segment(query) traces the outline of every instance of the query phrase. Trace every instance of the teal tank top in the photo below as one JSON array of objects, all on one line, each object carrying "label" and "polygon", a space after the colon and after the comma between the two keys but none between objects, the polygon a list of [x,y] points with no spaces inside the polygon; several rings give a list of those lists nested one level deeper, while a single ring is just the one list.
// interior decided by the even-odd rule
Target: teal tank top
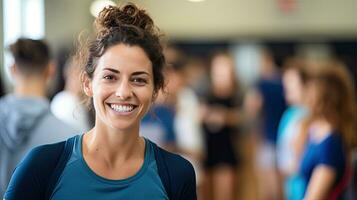
[{"label": "teal tank top", "polygon": [[73,152],[70,159],[69,159],[63,172],[59,179],[57,184],[51,196],[51,200],[67,200],[71,199],[82,200],[96,200],[100,199],[107,200],[118,200],[122,199],[127,200],[136,200],[140,199],[153,200],[168,200],[168,196],[159,176],[156,162],[153,150],[153,145],[149,140],[145,139],[145,153],[144,162],[140,170],[134,175],[126,179],[118,180],[110,180],[97,175],[89,167],[84,160],[82,152],[82,134],[75,137],[75,143],[73,148]]}]

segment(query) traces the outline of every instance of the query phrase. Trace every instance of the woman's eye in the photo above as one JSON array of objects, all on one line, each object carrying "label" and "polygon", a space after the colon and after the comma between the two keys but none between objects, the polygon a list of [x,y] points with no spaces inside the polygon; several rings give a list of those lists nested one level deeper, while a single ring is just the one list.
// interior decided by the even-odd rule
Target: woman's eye
[{"label": "woman's eye", "polygon": [[142,84],[146,84],[147,83],[146,79],[140,78],[134,78],[133,81],[135,83]]},{"label": "woman's eye", "polygon": [[113,80],[114,78],[115,77],[111,75],[107,75],[103,77],[104,79],[109,80]]}]

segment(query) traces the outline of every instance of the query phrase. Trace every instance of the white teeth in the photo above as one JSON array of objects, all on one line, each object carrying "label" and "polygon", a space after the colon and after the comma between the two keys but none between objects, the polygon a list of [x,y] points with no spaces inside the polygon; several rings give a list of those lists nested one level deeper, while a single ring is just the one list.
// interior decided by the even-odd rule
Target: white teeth
[{"label": "white teeth", "polygon": [[131,105],[123,106],[125,105],[120,105],[112,104],[110,105],[112,109],[118,112],[129,112],[133,110],[134,108],[135,107]]}]

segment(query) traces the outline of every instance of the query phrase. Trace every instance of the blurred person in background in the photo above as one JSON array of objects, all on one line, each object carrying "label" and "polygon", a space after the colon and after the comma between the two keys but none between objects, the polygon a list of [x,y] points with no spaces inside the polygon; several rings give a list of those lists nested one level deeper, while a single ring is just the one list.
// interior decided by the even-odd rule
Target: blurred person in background
[{"label": "blurred person in background", "polygon": [[[177,152],[176,135],[174,128],[174,120],[176,113],[176,97],[177,93],[176,86],[176,76],[174,76],[173,70],[171,66],[166,65],[163,70],[164,75],[165,73],[166,80],[165,87],[159,91],[156,99],[149,112],[146,114],[141,123],[141,129],[140,134],[154,142],[161,147],[169,151],[173,152]],[[170,63],[170,61],[177,58],[176,52],[167,51],[168,47],[163,51],[166,60],[166,64]]]},{"label": "blurred person in background", "polygon": [[[178,49],[172,46],[165,50],[167,51],[171,51],[171,54],[167,53],[167,61],[170,68],[168,78],[167,88],[169,95],[175,95],[175,106],[176,112],[174,122],[174,127],[176,138],[177,149],[179,153],[193,164],[196,174],[196,181],[199,193],[201,188],[201,178],[202,174],[201,166],[203,150],[203,143],[202,132],[199,113],[199,106],[200,108],[199,100],[194,90],[189,84],[189,73],[191,72],[188,68],[192,66],[190,60]],[[176,58],[174,55],[176,51]]]},{"label": "blurred person in background", "polygon": [[10,45],[10,50],[15,62],[11,67],[11,73],[14,79],[14,92],[5,96],[0,99],[0,173],[1,197],[2,197],[12,173],[18,163],[29,150],[38,145],[56,142],[64,139],[75,134],[75,130],[55,117],[50,111],[50,105],[46,95],[46,85],[54,74],[54,67],[50,59],[50,49],[44,41],[21,38],[14,43]]},{"label": "blurred person in background", "polygon": [[53,98],[51,102],[51,110],[55,116],[68,124],[76,129],[79,133],[83,133],[89,130],[90,128],[89,112],[83,103],[84,98],[83,95],[84,95],[81,89],[81,83],[79,78],[80,72],[80,66],[72,56],[67,61],[65,65],[64,73],[65,79],[65,86],[64,90],[56,94]]},{"label": "blurred person in background", "polygon": [[255,133],[257,131],[257,162],[258,198],[265,200],[274,200],[283,198],[279,180],[276,159],[276,145],[278,128],[281,117],[286,108],[286,103],[284,97],[284,91],[281,78],[281,75],[274,59],[274,55],[265,48],[262,53],[259,79],[253,88],[248,91],[245,97],[245,109],[248,119],[255,121],[252,125]]},{"label": "blurred person in background", "polygon": [[[165,105],[172,109],[173,109],[173,120],[171,121],[174,135],[174,148],[170,149],[177,153],[178,153],[190,161],[194,166],[196,174],[196,180],[197,188],[200,194],[201,176],[202,146],[202,136],[201,127],[199,119],[199,100],[193,89],[188,85],[188,68],[191,66],[185,53],[172,44],[168,44],[164,51],[167,64],[165,71],[165,73],[167,80],[165,87],[156,100],[155,105],[158,104]],[[167,121],[166,119],[160,120],[161,121]]]},{"label": "blurred person in background", "polygon": [[228,200],[235,199],[236,183],[236,171],[238,164],[238,157],[235,146],[236,142],[236,135],[238,131],[239,115],[239,95],[238,82],[235,76],[233,59],[227,53],[221,52],[216,54],[212,57],[210,70],[211,86],[211,92],[202,105],[201,115],[204,134],[205,156],[204,164],[205,172],[204,191],[205,197],[202,199],[210,199],[211,196],[216,200]]},{"label": "blurred person in background", "polygon": [[186,85],[194,91],[197,97],[201,100],[205,97],[206,97],[209,91],[209,86],[210,82],[208,74],[207,65],[207,64],[202,58],[198,57],[189,57],[185,63],[186,63],[184,69],[184,74]]},{"label": "blurred person in background", "polygon": [[284,199],[291,200],[301,200],[303,197],[303,186],[301,178],[297,172],[300,159],[294,148],[293,149],[294,142],[300,132],[302,121],[307,116],[307,110],[304,104],[304,92],[307,76],[307,72],[301,65],[301,61],[297,58],[292,58],[285,64],[282,78],[283,82],[285,98],[289,106],[285,111],[282,117],[279,125],[277,141],[277,161],[279,172],[281,176],[284,192]]},{"label": "blurred person in background", "polygon": [[[201,157],[202,151],[202,136],[198,113],[199,107],[198,97],[188,83],[188,69],[191,65],[187,61],[186,55],[172,44],[168,44],[164,51],[167,64],[164,71],[167,78],[167,81],[164,89],[160,91],[154,105],[149,113],[144,118],[141,125],[142,129],[141,134],[155,141],[161,146],[171,151],[177,152],[192,158],[190,161],[195,163],[199,163],[198,159]],[[198,176],[197,169],[195,174]]]},{"label": "blurred person in background", "polygon": [[157,98],[147,114],[146,114],[141,122],[140,129],[140,135],[144,137],[149,139],[154,142],[159,146],[171,152],[177,152],[176,137],[174,127],[175,110],[175,106],[172,102],[166,101],[166,97],[163,91],[159,91],[158,97]]},{"label": "blurred person in background", "polygon": [[353,82],[348,72],[345,67],[336,62],[329,62],[310,66],[312,73],[308,78],[306,94],[306,102],[308,107],[309,113],[304,123],[303,130],[301,137],[306,140],[299,171],[305,183],[305,192],[304,199],[308,200],[325,199],[339,199],[343,198],[346,187],[351,177],[351,150],[355,147],[357,142],[356,133],[356,103],[355,92]]}]

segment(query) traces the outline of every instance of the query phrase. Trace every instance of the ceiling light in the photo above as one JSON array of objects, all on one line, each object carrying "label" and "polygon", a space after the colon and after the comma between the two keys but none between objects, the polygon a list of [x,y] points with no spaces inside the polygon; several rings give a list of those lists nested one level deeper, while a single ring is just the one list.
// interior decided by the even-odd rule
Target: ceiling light
[{"label": "ceiling light", "polygon": [[102,11],[105,7],[110,5],[114,6],[116,5],[113,1],[109,0],[96,0],[93,2],[92,3],[90,7],[90,11],[93,16],[96,17],[99,15],[100,11]]},{"label": "ceiling light", "polygon": [[189,0],[187,1],[194,2],[202,2],[206,0]]}]

